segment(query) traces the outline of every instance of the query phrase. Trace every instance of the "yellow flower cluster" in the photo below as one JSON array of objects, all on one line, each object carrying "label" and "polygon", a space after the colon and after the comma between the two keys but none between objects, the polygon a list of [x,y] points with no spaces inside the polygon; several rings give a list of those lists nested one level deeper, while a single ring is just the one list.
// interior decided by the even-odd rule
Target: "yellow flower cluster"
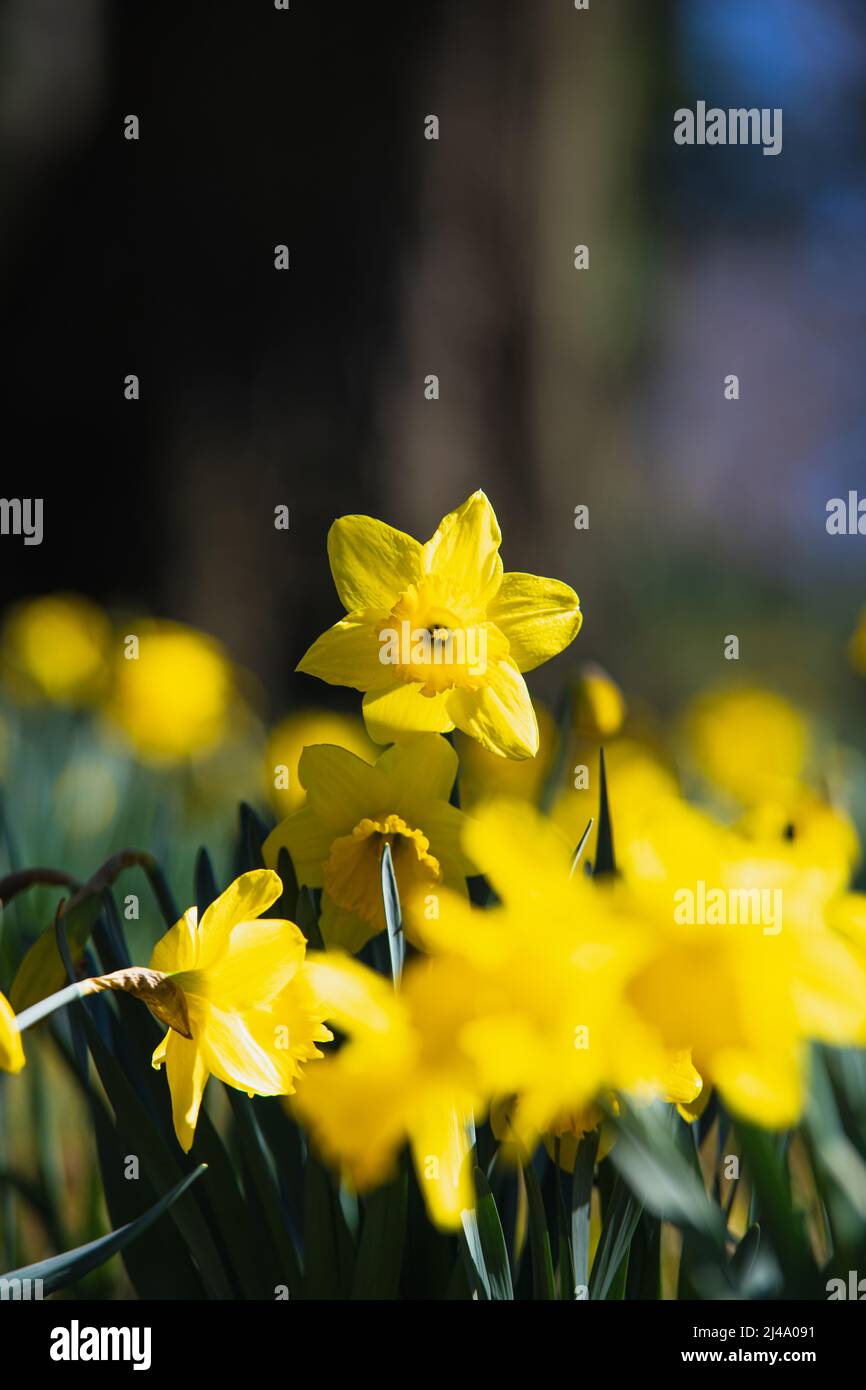
[{"label": "yellow flower cluster", "polygon": [[[471,1165],[473,1123],[489,1115],[496,1135],[518,1156],[543,1139],[572,1166],[577,1138],[609,1116],[662,1097],[693,1118],[714,1087],[732,1114],[772,1129],[792,1126],[805,1108],[810,1043],[866,1044],[866,897],[848,891],[860,850],[851,821],[806,780],[816,739],[805,717],[769,691],[717,691],[694,702],[680,728],[684,765],[708,790],[715,814],[685,799],[674,762],[639,718],[630,724],[622,693],[599,668],[585,668],[573,691],[573,724],[560,730],[531,700],[522,674],[564,650],[582,625],[578,596],[563,582],[503,571],[497,520],[484,493],[475,492],[423,543],[368,517],[343,517],[327,540],[332,574],[347,615],[311,646],[298,670],[362,691],[364,725],[341,716],[297,715],[275,730],[267,752],[283,819],[263,846],[268,868],[241,876],[201,917],[191,908],[157,947],[149,969],[89,983],[138,993],[170,1028],[153,1061],[167,1070],[178,1140],[190,1148],[208,1075],[256,1095],[287,1095],[325,1154],[357,1190],[384,1182],[408,1143],[433,1221],[454,1229],[473,1200]],[[147,677],[126,672],[114,683],[113,718],[153,757],[177,757],[183,747],[218,740],[231,696],[229,672],[219,651],[178,629],[153,633]],[[401,978],[387,980],[353,957],[387,927],[381,868],[388,846],[412,954]],[[261,917],[282,892],[276,869],[287,850],[301,884],[320,892],[323,950],[306,956],[306,941],[293,923]],[[588,876],[603,842],[583,834],[598,805],[599,743],[605,741],[617,873]],[[0,1065],[12,1071],[24,1064],[16,1022],[0,997]],[[88,643],[81,639],[72,697],[89,682]],[[467,879],[486,876],[491,904],[471,906]],[[169,726],[158,693],[172,680],[180,685]],[[328,1021],[346,1037],[339,1049],[322,1059]],[[552,799],[544,785],[560,766],[568,773]],[[459,771],[465,775],[464,811],[454,793]],[[57,697],[56,683],[42,672],[42,692]],[[535,809],[543,791],[552,814]]]},{"label": "yellow flower cluster", "polygon": [[60,594],[33,599],[13,607],[5,623],[0,646],[0,671],[9,693],[25,703],[44,701],[71,708],[93,706],[144,763],[166,766],[184,763],[213,751],[225,738],[230,725],[245,710],[234,668],[220,645],[209,636],[177,623],[132,618],[123,630],[117,629],[94,603],[78,595]]}]

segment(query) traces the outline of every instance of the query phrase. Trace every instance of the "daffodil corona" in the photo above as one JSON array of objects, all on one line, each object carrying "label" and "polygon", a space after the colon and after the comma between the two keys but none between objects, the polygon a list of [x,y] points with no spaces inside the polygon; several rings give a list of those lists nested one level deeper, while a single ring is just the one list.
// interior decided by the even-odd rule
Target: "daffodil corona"
[{"label": "daffodil corona", "polygon": [[488,498],[478,490],[443,520],[426,545],[374,518],[354,515],[338,519],[329,532],[328,549],[333,579],[348,615],[320,637],[306,653],[297,669],[327,681],[364,691],[363,710],[369,734],[381,744],[429,732],[446,733],[457,727],[495,753],[514,758],[534,757],[538,748],[538,727],[523,674],[564,650],[578,633],[582,620],[577,594],[565,583],[521,573],[504,573],[499,551],[501,532]]}]

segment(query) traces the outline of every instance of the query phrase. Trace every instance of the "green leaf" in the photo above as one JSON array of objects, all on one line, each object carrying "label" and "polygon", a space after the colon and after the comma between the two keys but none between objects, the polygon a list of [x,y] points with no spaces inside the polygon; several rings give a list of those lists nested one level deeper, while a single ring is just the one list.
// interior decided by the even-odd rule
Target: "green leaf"
[{"label": "green leaf", "polygon": [[572,856],[570,868],[570,877],[573,877],[577,868],[594,824],[594,818],[590,817],[582,836]]},{"label": "green leaf", "polygon": [[764,1235],[773,1248],[786,1277],[786,1295],[792,1297],[816,1297],[816,1270],[802,1216],[793,1202],[784,1149],[779,1142],[779,1136],[759,1129],[743,1121],[737,1121],[735,1127],[747,1175],[751,1179],[754,1207]]},{"label": "green leaf", "polygon": [[405,957],[405,945],[399,896],[391,853],[390,845],[386,844],[383,851],[381,861],[381,882],[392,976],[396,988],[401,979]]},{"label": "green leaf", "polygon": [[354,1246],[331,1175],[313,1153],[308,1152],[305,1169],[304,1216],[304,1275],[303,1298],[315,1300],[345,1299],[350,1294],[355,1256]]},{"label": "green leaf", "polygon": [[325,946],[319,926],[319,917],[313,892],[307,887],[302,887],[299,893],[294,920],[304,936],[310,950],[325,951]]},{"label": "green leaf", "polygon": [[695,1230],[722,1254],[725,1246],[725,1224],[720,1209],[708,1198],[698,1169],[685,1158],[671,1131],[672,1116],[669,1108],[658,1103],[644,1110],[622,1115],[614,1120],[618,1137],[610,1155],[613,1164],[645,1206],[658,1217],[680,1227]]},{"label": "green leaf", "polygon": [[[83,953],[101,910],[104,893],[124,870],[136,866],[143,869],[148,878],[167,926],[174,926],[179,916],[161,869],[153,856],[144,851],[126,850],[114,855],[71,897],[65,901],[62,915],[66,929],[72,961],[77,962]],[[10,992],[10,1002],[16,1014],[58,990],[64,981],[64,967],[57,949],[53,921],[35,941],[21,962]]]},{"label": "green leaf", "polygon": [[[138,1156],[145,1174],[151,1183],[164,1188],[182,1178],[182,1171],[128,1079],[85,1014],[84,1023],[89,1047],[101,1081],[115,1114],[117,1134],[122,1140],[121,1148]],[[216,1299],[231,1298],[232,1292],[207,1224],[194,1196],[178,1203],[172,1213],[173,1219],[198,1265],[209,1296]]]},{"label": "green leaf", "polygon": [[476,1191],[476,1208],[479,1239],[489,1283],[489,1298],[493,1301],[507,1301],[515,1299],[510,1266],[501,1220],[486,1175],[477,1166],[474,1171]]},{"label": "green leaf", "polygon": [[267,1238],[272,1246],[274,1257],[272,1265],[273,1284],[286,1285],[293,1296],[298,1296],[301,1288],[301,1270],[288,1228],[280,1194],[270,1163],[270,1158],[255,1114],[253,1100],[229,1087],[228,1094],[232,1110],[237,1126],[241,1149],[259,1205]]},{"label": "green leaf", "polygon": [[548,1301],[556,1299],[556,1293],[550,1239],[541,1191],[536,1173],[531,1161],[523,1165],[527,1190],[529,1235],[533,1281],[533,1296],[535,1300]]},{"label": "green leaf", "polygon": [[44,1294],[50,1294],[77,1282],[87,1274],[132,1244],[171,1209],[206,1169],[201,1164],[195,1171],[188,1175],[146,1212],[133,1221],[90,1243],[40,1262],[8,1272],[0,1277],[6,1281],[41,1280]]},{"label": "green leaf", "polygon": [[398,1294],[406,1228],[408,1181],[404,1155],[397,1178],[372,1193],[363,1203],[363,1215],[351,1295],[353,1300],[394,1300]]},{"label": "green leaf", "polygon": [[738,1284],[744,1284],[748,1279],[755,1264],[760,1246],[761,1230],[759,1223],[754,1223],[748,1230],[739,1243],[731,1260],[732,1271],[737,1278]]},{"label": "green leaf", "polygon": [[278,854],[277,865],[277,872],[283,886],[282,898],[274,907],[274,915],[293,921],[299,893],[299,887],[292,859],[286,847],[281,847]]},{"label": "green leaf", "polygon": [[[630,1245],[643,1209],[641,1203],[629,1190],[623,1181],[617,1177],[608,1209],[605,1213],[604,1224],[589,1283],[589,1299],[599,1301],[614,1297],[624,1284],[624,1275],[620,1275],[621,1268],[627,1259]],[[616,1283],[618,1274],[622,1283]]]},{"label": "green leaf", "polygon": [[269,831],[257,813],[245,802],[241,802],[239,807],[241,836],[240,841],[240,869],[244,872],[265,867],[262,852],[262,847]]},{"label": "green leaf", "polygon": [[204,912],[215,900],[219,895],[219,890],[211,858],[205,846],[201,846],[197,853],[194,872],[195,892],[195,898],[200,919]]},{"label": "green leaf", "polygon": [[598,829],[596,847],[596,859],[594,870],[594,877],[615,876],[616,868],[607,784],[606,768],[604,750],[602,746],[599,753],[599,806]]},{"label": "green leaf", "polygon": [[582,1137],[578,1145],[573,1175],[571,1209],[571,1239],[575,1284],[576,1288],[588,1289],[591,1204],[596,1160],[600,1136],[599,1130],[595,1129]]}]

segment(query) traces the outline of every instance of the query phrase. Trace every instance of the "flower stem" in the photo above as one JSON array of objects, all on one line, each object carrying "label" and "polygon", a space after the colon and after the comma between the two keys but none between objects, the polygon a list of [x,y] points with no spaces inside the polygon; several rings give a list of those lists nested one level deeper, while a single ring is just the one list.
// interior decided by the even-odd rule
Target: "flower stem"
[{"label": "flower stem", "polygon": [[70,1003],[82,998],[91,991],[88,989],[89,981],[74,983],[57,992],[20,1013],[15,1020],[18,1031],[22,1032],[56,1011]]}]

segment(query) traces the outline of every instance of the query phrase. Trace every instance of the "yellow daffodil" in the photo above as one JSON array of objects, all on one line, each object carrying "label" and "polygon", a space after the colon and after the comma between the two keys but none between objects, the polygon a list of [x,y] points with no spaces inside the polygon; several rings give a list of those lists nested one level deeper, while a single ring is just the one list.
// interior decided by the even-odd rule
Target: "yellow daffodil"
[{"label": "yellow daffodil", "polygon": [[99,696],[107,677],[112,627],[103,612],[89,600],[75,594],[55,594],[23,602],[12,609],[4,626],[2,642],[2,662],[4,677],[13,694],[24,700],[41,699],[62,705],[79,706],[93,701]]},{"label": "yellow daffodil", "polygon": [[303,709],[290,714],[273,728],[268,738],[265,760],[265,781],[269,799],[275,811],[283,817],[302,807],[306,794],[298,774],[299,762],[304,747],[316,744],[329,744],[344,748],[369,761],[379,752],[366,734],[363,723],[359,717],[314,709]]},{"label": "yellow daffodil", "polygon": [[166,1064],[176,1135],[185,1152],[192,1144],[204,1089],[210,1074],[251,1095],[273,1096],[292,1093],[303,1062],[323,1055],[315,1044],[332,1038],[307,973],[304,936],[292,922],[260,917],[279,898],[283,887],[276,873],[258,869],[240,876],[199,918],[194,907],[157,943],[150,965],[157,992],[140,994],[159,1018],[172,1026],[152,1057],[155,1069]]},{"label": "yellow daffodil", "polygon": [[520,759],[537,754],[539,732],[523,674],[562,651],[580,631],[581,615],[577,595],[567,584],[522,573],[504,573],[499,551],[501,534],[493,509],[480,490],[444,519],[426,545],[374,518],[356,515],[339,518],[329,530],[328,549],[333,579],[348,615],[318,639],[304,656],[297,669],[334,684],[347,685],[364,692],[363,711],[368,731],[376,742],[387,743],[427,732],[448,732],[457,727],[497,754]]},{"label": "yellow daffodil", "polygon": [[381,884],[381,857],[384,844],[390,844],[400,899],[419,893],[437,893],[442,883],[465,892],[465,876],[477,871],[461,846],[461,831],[466,818],[448,800],[457,772],[457,755],[445,739],[429,734],[408,745],[395,745],[381,754],[373,766],[343,748],[319,744],[305,749],[299,761],[299,778],[307,794],[307,804],[276,827],[264,844],[265,863],[276,867],[280,848],[288,849],[300,883],[323,889],[321,927],[325,944],[356,952],[385,926]]},{"label": "yellow daffodil", "polygon": [[[107,709],[108,717],[118,727],[144,761],[164,765],[182,762],[214,750],[226,734],[232,713],[239,703],[231,665],[219,644],[200,632],[173,623],[148,621],[132,622],[123,641],[118,637],[114,681]],[[136,638],[136,647],[128,639]]]},{"label": "yellow daffodil", "polygon": [[772,691],[760,688],[745,687],[706,693],[695,700],[683,718],[686,751],[707,783],[739,804],[751,805],[768,798],[780,800],[795,792],[803,775],[811,749],[812,732],[806,717],[789,702]]},{"label": "yellow daffodil", "polygon": [[630,998],[645,1020],[654,1023],[670,1048],[689,1047],[700,1072],[718,1087],[731,1111],[772,1129],[796,1123],[804,1103],[807,1049],[810,1040],[842,1045],[861,1036],[866,1018],[866,974],[841,937],[827,927],[827,912],[840,884],[838,860],[808,862],[795,840],[757,841],[715,823],[703,813],[672,798],[658,803],[654,820],[617,854],[631,894],[652,919],[656,953],[629,987]]},{"label": "yellow daffodil", "polygon": [[439,962],[415,961],[408,964],[399,993],[388,981],[340,952],[311,955],[309,967],[313,990],[326,1003],[327,1017],[349,1038],[345,1045],[307,1074],[293,1102],[326,1158],[340,1167],[344,1182],[359,1192],[378,1186],[393,1175],[399,1152],[408,1141],[429,1213],[436,1224],[449,1229],[459,1228],[461,1212],[472,1207],[474,1199],[467,1125],[481,1098],[473,1081],[473,1068],[459,1046],[460,1029],[474,1005]]},{"label": "yellow daffodil", "polygon": [[[484,857],[488,875],[503,905],[480,913],[443,891],[438,920],[421,911],[414,916],[415,931],[436,957],[450,962],[452,975],[475,1007],[460,1036],[461,1047],[474,1062],[480,1087],[488,1096],[516,1096],[512,1119],[516,1141],[527,1148],[567,1116],[581,1112],[609,1091],[651,1096],[667,1092],[674,1052],[661,1045],[657,1028],[646,1025],[628,999],[628,984],[654,954],[651,936],[581,875],[569,877],[571,848],[554,827],[524,803],[495,802],[480,808],[476,819],[466,823],[465,840],[470,853]],[[700,1090],[701,1078],[693,1071],[690,1085],[677,1094],[690,1099]]]},{"label": "yellow daffodil", "polygon": [[0,992],[0,1070],[14,1073],[20,1071],[25,1063],[25,1059],[19,1031],[15,1020],[15,1016],[6,998]]}]

